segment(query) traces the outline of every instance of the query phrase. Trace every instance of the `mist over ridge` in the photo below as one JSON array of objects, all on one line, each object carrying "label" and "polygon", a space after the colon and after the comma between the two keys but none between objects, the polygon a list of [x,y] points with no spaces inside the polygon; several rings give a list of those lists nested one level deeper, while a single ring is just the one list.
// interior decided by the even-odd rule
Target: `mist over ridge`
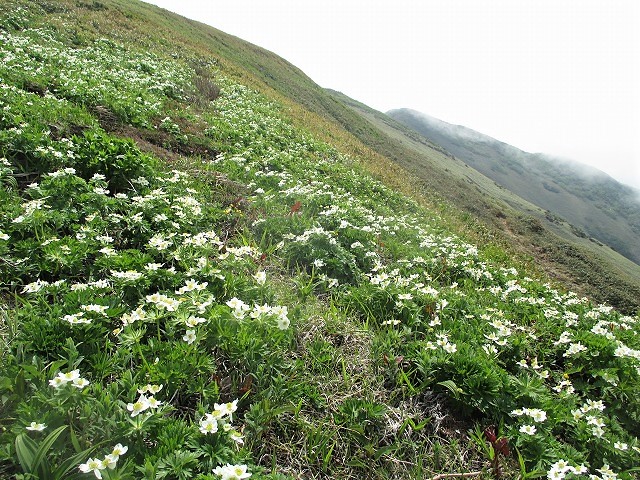
[{"label": "mist over ridge", "polygon": [[637,248],[637,242],[640,237],[640,190],[620,182],[608,174],[594,167],[572,160],[544,153],[530,153],[469,128],[448,123],[418,111],[404,108],[388,111],[387,115],[419,133],[429,140],[441,146],[456,157],[510,191],[567,221],[588,235],[610,246],[615,250],[636,263],[640,264],[640,253]]}]

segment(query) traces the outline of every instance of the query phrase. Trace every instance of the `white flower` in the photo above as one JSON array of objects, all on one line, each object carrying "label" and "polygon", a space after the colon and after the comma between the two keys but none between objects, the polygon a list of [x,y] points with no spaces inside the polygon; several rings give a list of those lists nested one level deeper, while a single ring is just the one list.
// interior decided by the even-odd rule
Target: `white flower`
[{"label": "white flower", "polygon": [[443,349],[448,353],[454,353],[457,351],[457,347],[456,344],[451,343],[447,343],[443,345]]},{"label": "white flower", "polygon": [[530,415],[534,421],[535,422],[542,422],[546,420],[547,416],[546,412],[542,410],[538,409],[530,409],[528,413],[529,417]]},{"label": "white flower", "polygon": [[279,316],[277,320],[277,325],[278,329],[282,330],[286,330],[290,325],[290,321],[287,316]]},{"label": "white flower", "polygon": [[123,455],[128,451],[128,447],[119,443],[114,446],[114,447],[111,454],[112,455],[117,458],[122,455]]},{"label": "white flower", "polygon": [[29,426],[26,427],[26,430],[33,431],[43,431],[46,427],[46,425],[42,423],[38,423],[34,421],[35,422],[31,422]]},{"label": "white flower", "polygon": [[195,330],[187,330],[185,335],[181,338],[190,345],[196,341],[196,337]]},{"label": "white flower", "polygon": [[266,281],[266,274],[263,270],[259,271],[254,275],[254,278],[259,285],[264,285]]},{"label": "white flower", "polygon": [[587,347],[583,345],[579,342],[575,343],[571,343],[568,348],[567,350],[563,355],[563,357],[567,357],[571,355],[574,355],[580,352],[587,350]]},{"label": "white flower", "polygon": [[241,300],[235,297],[227,301],[226,305],[235,310],[245,310],[243,311],[249,310],[250,307]]},{"label": "white flower", "polygon": [[218,422],[216,418],[211,414],[207,414],[200,422],[200,429],[199,427],[200,432],[204,434],[215,433],[218,431]]},{"label": "white flower", "polygon": [[626,443],[620,442],[615,442],[613,447],[619,450],[624,451],[628,450],[628,446]]},{"label": "white flower", "polygon": [[79,370],[78,369],[65,373],[60,373],[57,375],[64,379],[65,382],[68,382],[76,380],[80,378]]},{"label": "white flower", "polygon": [[250,477],[252,474],[247,472],[247,465],[232,465],[228,464],[224,466],[219,466],[213,469],[213,474],[221,476],[221,480],[242,480]]},{"label": "white flower", "polygon": [[73,387],[80,389],[82,389],[90,384],[91,383],[87,380],[83,378],[79,378],[72,380],[72,382],[71,383]]},{"label": "white flower", "polygon": [[127,404],[127,408],[131,413],[131,417],[134,417],[148,409],[150,406],[149,401],[147,397],[141,394],[136,402]]},{"label": "white flower", "polygon": [[86,473],[93,472],[98,479],[102,479],[102,475],[100,471],[105,469],[106,467],[103,462],[95,458],[89,458],[87,462],[78,466],[81,472]]},{"label": "white flower", "polygon": [[234,430],[231,430],[229,434],[230,439],[240,445],[244,444],[244,438],[242,434]]},{"label": "white flower", "polygon": [[163,384],[157,385],[148,384],[143,387],[138,389],[137,388],[138,393],[143,394],[147,392],[152,393],[150,394],[155,394],[161,391],[163,387]]},{"label": "white flower", "polygon": [[536,432],[536,427],[532,425],[522,425],[519,430],[521,432],[530,435],[534,435]]}]

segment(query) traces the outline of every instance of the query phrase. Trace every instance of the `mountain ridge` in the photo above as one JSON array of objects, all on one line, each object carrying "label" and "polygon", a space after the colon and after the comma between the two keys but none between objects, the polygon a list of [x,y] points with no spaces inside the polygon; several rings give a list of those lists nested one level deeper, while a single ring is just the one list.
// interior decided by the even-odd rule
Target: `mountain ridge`
[{"label": "mountain ridge", "polygon": [[637,190],[619,182],[604,172],[575,162],[555,158],[545,154],[527,152],[469,128],[450,124],[411,109],[396,109],[386,113],[443,147],[494,181],[529,201],[563,218],[592,237],[607,244],[637,264],[640,262],[640,253],[635,246],[640,234],[640,197]]}]

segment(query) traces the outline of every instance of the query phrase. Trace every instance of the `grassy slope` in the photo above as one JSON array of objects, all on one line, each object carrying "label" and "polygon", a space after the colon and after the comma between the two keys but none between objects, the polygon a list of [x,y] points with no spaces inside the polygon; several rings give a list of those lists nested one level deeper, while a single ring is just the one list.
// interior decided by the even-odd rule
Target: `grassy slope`
[{"label": "grassy slope", "polygon": [[[3,98],[9,108],[0,142],[12,168],[26,169],[12,179],[3,175],[2,248],[6,315],[2,315],[2,404],[9,414],[3,421],[0,475],[35,470],[39,478],[54,478],[50,471],[70,465],[69,479],[92,477],[78,472],[77,464],[102,455],[118,440],[130,446],[111,478],[219,478],[210,469],[225,462],[248,463],[255,478],[425,478],[441,472],[483,470],[481,478],[493,477],[482,432],[472,441],[466,430],[493,424],[523,453],[528,470],[549,468],[560,457],[601,467],[604,453],[619,470],[633,466],[638,441],[632,437],[640,414],[632,393],[639,383],[632,351],[614,356],[615,339],[637,348],[636,320],[557,291],[517,271],[505,252],[487,244],[481,253],[450,232],[457,227],[469,237],[488,240],[493,233],[453,215],[424,185],[441,180],[450,195],[465,191],[466,182],[434,169],[434,178],[416,180],[322,116],[335,113],[365,137],[386,143],[387,137],[338,101],[310,96],[315,113],[287,98],[313,86],[296,69],[259,49],[200,25],[137,2],[65,2],[32,3],[36,26],[56,25],[62,42],[47,45],[85,63],[100,59],[92,76],[69,66],[70,82],[61,83],[61,64],[32,79],[24,70],[3,70]],[[217,402],[240,399],[232,427],[244,431],[246,446],[238,450],[223,432],[211,437],[197,430]],[[126,406],[146,383],[162,383],[160,408],[132,418]],[[545,409],[550,418],[533,437],[520,430],[527,420],[509,412],[524,406]],[[570,409],[581,406],[608,427],[602,441],[591,438],[588,423],[571,418]],[[49,385],[59,372],[78,368],[91,385],[56,389]],[[371,179],[358,164],[437,209],[429,211]],[[277,329],[282,313],[261,314],[266,305],[288,306],[291,328]],[[51,434],[60,434],[38,466],[30,453]],[[38,65],[46,42],[26,56],[13,52],[27,64]],[[518,474],[514,455],[500,461],[509,478]],[[48,424],[43,434],[24,430],[32,420]],[[261,58],[263,67],[250,73],[238,65]],[[167,171],[152,156],[187,171],[187,175]],[[575,353],[556,340],[566,327]],[[589,400],[605,399],[606,413],[594,412]],[[266,84],[272,76],[287,84],[280,93]],[[250,318],[233,298],[244,300],[255,315]],[[95,40],[102,36],[127,46],[123,48]],[[567,378],[575,384],[576,396],[565,392]],[[261,90],[263,96],[236,84],[238,80]],[[625,452],[613,447],[613,440],[628,442]],[[224,91],[212,104],[216,80]],[[83,311],[90,324],[73,325]],[[139,306],[150,312],[133,321]],[[45,92],[71,100],[59,104]],[[91,311],[107,306],[105,318]],[[89,87],[78,80],[101,80]],[[135,95],[149,100],[142,109]],[[26,185],[38,180],[40,191]],[[75,172],[55,169],[73,165]],[[92,175],[105,172],[106,182]]]},{"label": "grassy slope", "polygon": [[[609,249],[596,247],[600,253],[594,257],[590,243],[571,234],[572,242],[562,242],[556,235],[532,236],[526,219],[517,218],[523,213],[545,221],[540,209],[515,197],[463,170],[451,168],[450,159],[438,146],[417,150],[410,148],[379,124],[373,124],[357,111],[349,107],[350,100],[335,97],[317,85],[295,66],[266,50],[210,27],[147,4],[116,3],[126,14],[116,14],[95,24],[94,34],[109,35],[120,31],[135,42],[181,56],[191,52],[213,58],[231,74],[282,102],[295,123],[359,159],[363,159],[365,168],[395,188],[432,207],[444,207],[441,213],[463,230],[467,229],[471,239],[481,245],[496,242],[502,246],[512,245],[520,253],[525,252],[548,276],[561,280],[578,292],[590,295],[598,301],[605,301],[632,313],[639,307],[640,277],[637,269]],[[502,216],[506,213],[509,222],[505,228]],[[516,208],[512,215],[505,202]],[[569,230],[564,226],[558,233],[564,234]],[[479,222],[478,227],[466,227]],[[556,226],[546,224],[553,230]]]},{"label": "grassy slope", "polygon": [[[434,171],[445,170],[451,174],[451,179],[437,178],[448,186],[456,179],[465,179],[472,188],[467,188],[463,191],[452,189],[448,200],[466,210],[472,212],[493,230],[506,243],[532,257],[542,270],[578,290],[604,301],[610,302],[629,311],[639,308],[637,299],[640,292],[640,267],[610,248],[576,231],[575,227],[506,189],[410,129],[391,118],[337,92],[330,92],[389,137],[387,148],[410,153],[397,157],[419,178],[432,179]],[[442,186],[428,184],[429,188],[441,190]]]}]

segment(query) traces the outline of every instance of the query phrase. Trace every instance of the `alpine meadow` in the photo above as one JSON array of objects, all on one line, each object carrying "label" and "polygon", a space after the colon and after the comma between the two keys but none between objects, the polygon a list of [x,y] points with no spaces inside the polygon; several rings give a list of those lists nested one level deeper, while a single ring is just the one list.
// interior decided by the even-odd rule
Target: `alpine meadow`
[{"label": "alpine meadow", "polygon": [[503,191],[441,147],[339,93],[322,89],[291,64],[269,52],[213,28],[136,0],[0,0],[0,478],[30,480],[445,479],[636,479],[640,471],[640,280],[633,264],[556,234],[527,211],[526,201]]}]

